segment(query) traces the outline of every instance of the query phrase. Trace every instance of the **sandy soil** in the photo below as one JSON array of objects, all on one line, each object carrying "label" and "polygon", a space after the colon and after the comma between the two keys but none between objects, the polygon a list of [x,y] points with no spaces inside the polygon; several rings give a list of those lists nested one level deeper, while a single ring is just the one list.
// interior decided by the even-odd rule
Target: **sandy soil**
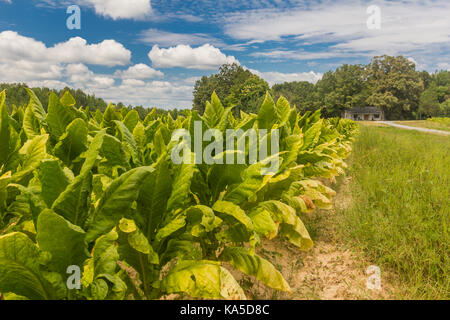
[{"label": "sandy soil", "polygon": [[[277,292],[246,276],[235,274],[246,291],[249,299],[294,299],[298,300],[309,299],[335,300],[374,299],[392,299],[394,290],[390,283],[392,276],[388,274],[381,274],[381,290],[368,290],[366,284],[369,276],[366,272],[367,268],[373,264],[364,259],[337,239],[334,226],[338,219],[334,210],[332,211],[321,211],[315,214],[322,216],[315,232],[315,247],[310,251],[305,253],[300,251],[294,246],[287,242],[279,240],[264,240],[263,249],[258,253],[273,263],[281,272],[292,288],[292,294]],[[334,204],[342,209],[351,204],[351,200],[347,188],[349,182],[347,178],[341,187]]]}]

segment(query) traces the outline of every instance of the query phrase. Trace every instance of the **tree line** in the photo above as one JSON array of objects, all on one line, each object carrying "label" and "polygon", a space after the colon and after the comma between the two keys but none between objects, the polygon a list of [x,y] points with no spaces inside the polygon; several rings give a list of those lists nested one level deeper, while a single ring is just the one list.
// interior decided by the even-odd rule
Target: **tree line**
[{"label": "tree line", "polygon": [[[90,112],[94,112],[98,109],[103,113],[109,104],[103,99],[86,93],[79,89],[74,89],[67,87],[60,90],[52,89],[45,87],[36,87],[32,89],[42,104],[46,112],[50,93],[52,92],[61,97],[68,91],[75,99],[77,108],[81,107],[88,108]],[[29,95],[25,89],[29,87],[24,83],[0,83],[0,91],[7,90],[6,101],[7,107],[11,110],[14,106],[18,107],[27,105],[29,100]],[[141,106],[124,105],[121,101],[115,105],[118,110],[125,108],[129,110],[136,110],[141,118],[144,119],[150,113],[152,109]],[[178,116],[184,112],[177,109],[167,110],[156,108],[156,115],[165,114],[170,114],[175,120]]]},{"label": "tree line", "polygon": [[[418,72],[414,63],[402,56],[394,57],[385,55],[376,57],[367,65],[353,65],[345,64],[324,74],[321,80],[314,84],[305,81],[295,82],[287,82],[270,87],[266,80],[236,64],[228,64],[221,66],[217,74],[203,77],[196,82],[193,92],[193,109],[202,114],[214,90],[226,107],[234,107],[233,112],[238,115],[240,111],[256,113],[263,102],[266,92],[270,92],[275,99],[284,96],[302,112],[320,110],[325,117],[339,117],[347,108],[373,106],[383,110],[387,119],[392,120],[421,119],[440,116],[450,116],[450,71],[437,71],[431,74],[426,71]],[[46,109],[51,91],[61,97],[68,90],[75,99],[78,107],[86,107],[94,113],[97,109],[104,112],[108,104],[101,98],[67,87],[61,90],[42,88],[32,88]],[[7,90],[6,106],[10,107],[27,105],[29,98],[25,84],[0,84],[0,91]],[[143,120],[151,110],[149,107],[126,105],[120,102],[115,107],[136,110]],[[169,114],[175,119],[185,111],[176,109],[166,110],[157,108],[157,114]]]},{"label": "tree line", "polygon": [[223,65],[217,74],[201,78],[194,86],[194,103],[193,108],[203,114],[206,103],[214,90],[226,106],[234,106],[235,113],[241,110],[248,112],[255,112],[268,89],[275,98],[284,96],[301,111],[314,111],[320,109],[325,117],[340,117],[344,110],[356,107],[374,106],[383,110],[387,119],[397,120],[416,119],[439,116],[450,116],[450,71],[441,71],[430,74],[426,71],[417,71],[414,63],[402,56],[394,57],[385,55],[376,57],[367,65],[352,65],[346,64],[334,70],[325,73],[322,79],[315,84],[304,81],[298,82],[288,82],[270,87],[265,80],[237,65]]}]

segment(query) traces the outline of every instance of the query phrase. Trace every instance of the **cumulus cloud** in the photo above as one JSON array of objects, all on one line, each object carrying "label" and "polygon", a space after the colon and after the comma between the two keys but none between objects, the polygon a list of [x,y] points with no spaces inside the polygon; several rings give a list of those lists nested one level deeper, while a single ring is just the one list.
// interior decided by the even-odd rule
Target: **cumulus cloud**
[{"label": "cumulus cloud", "polygon": [[152,80],[165,76],[162,72],[154,69],[145,64],[137,64],[111,74],[99,74],[90,69],[88,65],[95,65],[112,66],[128,64],[132,53],[113,40],[107,40],[97,44],[88,44],[82,38],[75,38],[48,48],[43,42],[19,35],[16,31],[0,32],[0,82],[24,82],[33,87],[45,86],[51,88],[60,89],[67,87],[79,88],[88,93],[94,94],[112,102],[123,102],[127,104],[173,108],[189,108],[192,104],[192,81],[178,78],[171,82]]},{"label": "cumulus cloud", "polygon": [[57,44],[49,49],[44,43],[31,38],[22,36],[13,31],[5,31],[0,33],[0,61],[18,61],[23,60],[37,62],[42,62],[46,61],[54,63],[83,63],[108,66],[124,65],[129,64],[131,57],[131,52],[122,45],[114,40],[105,40],[97,44],[87,44],[86,40],[79,37],[72,38],[65,42]]},{"label": "cumulus cloud", "polygon": [[151,81],[147,82],[136,79],[124,79],[121,84],[109,89],[96,89],[92,91],[97,95],[103,97],[106,101],[111,101],[116,103],[120,101],[126,104],[141,105],[148,107],[152,107],[156,106],[167,109],[178,108],[190,108],[192,105],[192,86],[184,84],[182,81],[178,82],[160,81]]},{"label": "cumulus cloud", "polygon": [[67,76],[70,82],[74,84],[75,87],[84,89],[91,88],[97,89],[100,88],[110,88],[115,84],[115,80],[111,76],[105,75],[98,75],[91,71],[86,65],[82,64],[69,64],[66,68]]},{"label": "cumulus cloud", "polygon": [[88,45],[86,41],[78,36],[70,39],[66,42],[57,44],[53,47],[48,49],[51,58],[57,61],[74,63],[83,62],[88,64],[103,65],[108,66],[125,65],[129,63],[131,58],[131,52],[122,45],[114,40],[105,40],[100,43]]},{"label": "cumulus cloud", "polygon": [[147,17],[151,14],[152,9],[150,0],[126,0],[128,1],[120,0],[83,0],[82,2],[92,5],[94,8],[96,13],[103,16],[111,18],[115,20],[120,19],[143,19]]},{"label": "cumulus cloud", "polygon": [[209,44],[206,44],[200,47],[194,48],[188,45],[179,45],[175,47],[171,47],[166,49],[161,48],[157,45],[154,46],[148,55],[154,66],[161,68],[183,67],[190,69],[194,69],[211,70],[216,69],[221,65],[228,63],[239,63],[237,59],[233,56],[227,56],[217,48]]},{"label": "cumulus cloud", "polygon": [[122,71],[118,71],[114,74],[117,76],[124,79],[149,79],[159,77],[163,77],[164,73],[160,71],[154,69],[145,64],[137,64],[135,65],[130,67],[126,70]]}]

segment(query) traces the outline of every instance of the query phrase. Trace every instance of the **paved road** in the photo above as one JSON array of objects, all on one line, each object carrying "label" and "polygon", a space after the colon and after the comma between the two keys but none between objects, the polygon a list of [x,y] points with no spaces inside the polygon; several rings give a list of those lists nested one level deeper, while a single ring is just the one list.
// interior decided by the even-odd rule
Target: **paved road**
[{"label": "paved road", "polygon": [[414,127],[410,126],[402,125],[389,121],[379,121],[379,123],[382,123],[391,126],[406,129],[419,131],[424,132],[433,133],[437,134],[450,135],[450,132],[443,131],[439,130],[423,128],[418,127]]}]

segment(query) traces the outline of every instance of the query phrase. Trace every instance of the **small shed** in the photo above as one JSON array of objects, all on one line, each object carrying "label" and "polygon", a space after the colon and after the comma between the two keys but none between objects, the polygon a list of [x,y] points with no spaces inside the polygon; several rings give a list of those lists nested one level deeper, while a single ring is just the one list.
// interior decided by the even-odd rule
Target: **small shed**
[{"label": "small shed", "polygon": [[343,112],[343,118],[348,119],[350,119],[358,121],[379,121],[384,120],[384,114],[382,110],[376,107],[357,107],[349,109],[348,109]]}]

